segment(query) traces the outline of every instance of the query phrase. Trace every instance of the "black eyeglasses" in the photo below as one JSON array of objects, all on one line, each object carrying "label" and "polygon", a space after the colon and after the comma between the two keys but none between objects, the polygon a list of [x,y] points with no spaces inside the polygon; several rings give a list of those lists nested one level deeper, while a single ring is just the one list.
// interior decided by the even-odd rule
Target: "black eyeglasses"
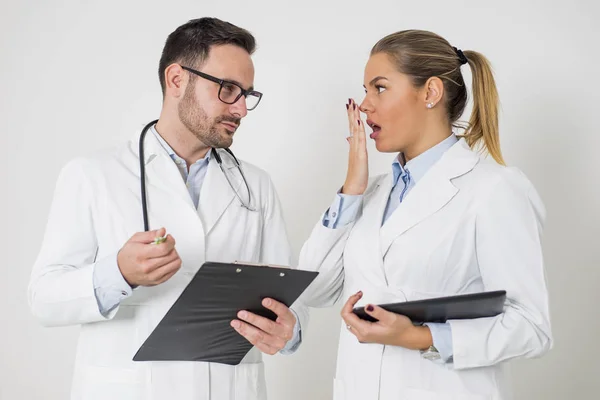
[{"label": "black eyeglasses", "polygon": [[221,79],[215,77],[193,69],[188,67],[182,66],[183,69],[203,78],[219,84],[220,85],[218,95],[219,100],[227,104],[234,104],[239,100],[241,96],[244,96],[246,100],[246,106],[248,111],[255,109],[259,103],[262,97],[262,93],[254,90],[246,90],[236,83]]}]

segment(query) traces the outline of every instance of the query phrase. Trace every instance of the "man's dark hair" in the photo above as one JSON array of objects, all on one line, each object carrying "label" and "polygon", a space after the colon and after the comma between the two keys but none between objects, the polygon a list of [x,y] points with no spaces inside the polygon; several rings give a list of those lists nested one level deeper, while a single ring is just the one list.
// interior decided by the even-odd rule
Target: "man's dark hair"
[{"label": "man's dark hair", "polygon": [[159,77],[162,90],[164,96],[166,88],[165,78],[164,74],[167,67],[175,62],[192,68],[198,68],[207,59],[211,46],[231,44],[238,46],[245,50],[250,54],[254,53],[256,46],[255,39],[251,33],[244,29],[227,22],[214,18],[206,17],[192,20],[179,27],[168,36],[159,63]]}]

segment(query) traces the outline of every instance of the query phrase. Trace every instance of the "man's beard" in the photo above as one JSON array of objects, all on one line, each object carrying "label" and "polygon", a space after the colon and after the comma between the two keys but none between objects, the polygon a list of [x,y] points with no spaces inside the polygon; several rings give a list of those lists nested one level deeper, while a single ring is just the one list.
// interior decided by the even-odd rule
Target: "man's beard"
[{"label": "man's beard", "polygon": [[199,140],[207,146],[214,148],[226,148],[230,147],[233,141],[233,134],[226,130],[224,126],[219,123],[224,122],[230,122],[239,126],[241,119],[229,116],[219,116],[210,121],[208,116],[202,107],[198,104],[193,89],[193,85],[188,85],[185,92],[182,100],[178,106],[178,111],[179,117],[184,126]]}]

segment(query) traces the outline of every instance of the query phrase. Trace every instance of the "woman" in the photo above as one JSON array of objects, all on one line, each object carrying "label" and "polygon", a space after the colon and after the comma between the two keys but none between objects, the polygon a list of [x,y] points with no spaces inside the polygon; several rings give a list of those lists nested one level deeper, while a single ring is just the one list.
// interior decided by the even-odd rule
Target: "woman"
[{"label": "woman", "polygon": [[[394,33],[380,40],[373,48],[364,73],[365,98],[359,106],[350,99],[347,108],[351,135],[347,176],[344,185],[302,249],[301,267],[321,272],[305,296],[309,304],[316,307],[331,305],[341,298],[347,300],[342,311],[343,316],[334,389],[335,399],[437,399],[511,399],[505,361],[516,358],[540,356],[552,346],[547,294],[540,240],[545,209],[533,186],[519,170],[504,166],[498,138],[498,97],[490,65],[481,53],[458,50],[437,34],[413,30]],[[451,320],[444,324],[413,325],[409,318],[380,309],[379,304],[495,290],[507,290],[504,312],[496,317],[467,320]],[[389,173],[369,180],[364,122],[359,112],[365,113],[378,151],[398,154]],[[459,138],[452,131],[467,104],[467,92],[460,68],[468,63],[473,77],[473,111],[464,135]],[[372,323],[358,318],[351,309],[360,305],[379,322]],[[493,160],[480,156],[474,149],[486,150]]]}]

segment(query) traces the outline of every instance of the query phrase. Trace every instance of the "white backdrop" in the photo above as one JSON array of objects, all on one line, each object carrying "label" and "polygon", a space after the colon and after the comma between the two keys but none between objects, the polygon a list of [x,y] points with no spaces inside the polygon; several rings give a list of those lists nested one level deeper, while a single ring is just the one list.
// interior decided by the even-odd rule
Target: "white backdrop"
[{"label": "white backdrop", "polygon": [[[517,399],[595,399],[600,391],[598,362],[600,327],[597,316],[600,250],[598,245],[600,218],[598,111],[600,96],[597,88],[600,8],[595,1],[548,2],[523,0],[498,2],[430,0],[426,2],[372,1],[268,3],[257,1],[126,1],[85,2],[72,0],[1,2],[0,11],[0,123],[1,131],[0,262],[0,399],[67,399],[78,328],[41,328],[32,318],[27,307],[26,288],[31,268],[40,245],[57,173],[69,159],[126,139],[159,113],[161,97],[156,70],[166,35],[188,19],[214,15],[253,31],[260,46],[255,56],[256,88],[266,93],[262,104],[244,120],[233,147],[237,155],[270,171],[280,195],[296,255],[315,222],[329,204],[345,175],[347,142],[344,102],[351,96],[361,100],[363,69],[371,46],[386,33],[409,28],[429,29],[446,37],[455,47],[483,52],[494,64],[502,104],[501,123],[502,146],[507,162],[522,169],[536,186],[549,209],[544,246],[556,346],[545,358],[514,363]],[[338,309],[315,310],[301,350],[294,356],[267,358],[267,380],[271,399],[330,399],[339,325]],[[379,173],[388,169],[393,156],[377,153],[370,143],[372,173]]]}]

